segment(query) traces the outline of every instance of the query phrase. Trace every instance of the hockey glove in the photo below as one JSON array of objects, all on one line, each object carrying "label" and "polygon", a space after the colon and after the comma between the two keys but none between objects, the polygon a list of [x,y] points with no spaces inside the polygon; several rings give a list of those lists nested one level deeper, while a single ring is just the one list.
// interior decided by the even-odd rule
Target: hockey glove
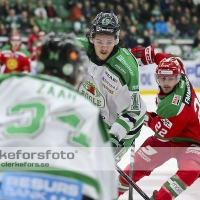
[{"label": "hockey glove", "polygon": [[136,47],[131,49],[131,53],[136,57],[138,62],[140,66],[148,65],[149,64],[153,64],[154,62],[155,53],[154,52],[154,47],[151,45],[147,47],[146,48],[141,46]]},{"label": "hockey glove", "polygon": [[151,122],[153,118],[157,116],[157,114],[153,112],[146,112],[146,115],[145,115],[143,124],[148,127],[150,126],[150,122]]}]

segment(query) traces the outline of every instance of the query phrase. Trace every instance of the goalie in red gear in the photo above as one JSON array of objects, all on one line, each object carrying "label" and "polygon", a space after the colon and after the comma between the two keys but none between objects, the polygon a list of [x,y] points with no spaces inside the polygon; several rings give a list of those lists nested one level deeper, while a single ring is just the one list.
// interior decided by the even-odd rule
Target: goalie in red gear
[{"label": "goalie in red gear", "polygon": [[[173,157],[177,160],[178,170],[169,180],[165,182],[159,190],[159,191],[153,193],[152,200],[171,200],[177,197],[196,181],[200,174],[200,103],[190,82],[185,73],[183,65],[179,57],[163,53],[154,54],[153,48],[150,45],[151,60],[147,59],[145,48],[132,49],[132,53],[138,58],[140,58],[141,62],[146,65],[150,62],[154,62],[158,65],[156,69],[155,78],[159,88],[156,100],[157,108],[156,112],[147,112],[146,115],[144,125],[148,126],[154,131],[154,135],[146,139],[146,140],[137,151],[135,154],[134,171],[134,177],[130,177],[136,182],[145,176],[149,176],[154,169],[160,166]],[[126,180],[121,175],[119,178],[119,196],[127,190],[129,186]],[[129,170],[130,166],[128,165],[124,171],[129,175]]]}]

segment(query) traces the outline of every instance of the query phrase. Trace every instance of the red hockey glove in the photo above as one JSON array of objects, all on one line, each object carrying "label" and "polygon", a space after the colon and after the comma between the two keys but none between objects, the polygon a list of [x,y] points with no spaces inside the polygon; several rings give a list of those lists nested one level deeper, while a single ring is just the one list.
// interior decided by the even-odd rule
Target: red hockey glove
[{"label": "red hockey glove", "polygon": [[141,46],[136,47],[131,49],[131,53],[136,57],[140,66],[142,66],[154,63],[154,56],[155,58],[154,47],[151,45],[147,47],[146,48]]},{"label": "red hockey glove", "polygon": [[149,127],[150,123],[151,122],[153,118],[157,116],[157,114],[153,112],[146,112],[146,115],[145,115],[143,124],[148,127]]}]

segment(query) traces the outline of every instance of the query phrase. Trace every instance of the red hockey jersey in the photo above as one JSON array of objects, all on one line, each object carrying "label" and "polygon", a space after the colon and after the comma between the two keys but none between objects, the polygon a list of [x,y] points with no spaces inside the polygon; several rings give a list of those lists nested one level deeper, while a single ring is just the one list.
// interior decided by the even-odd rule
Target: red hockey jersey
[{"label": "red hockey jersey", "polygon": [[20,49],[17,51],[12,51],[10,45],[6,45],[2,50],[0,54],[0,60],[4,65],[5,63],[5,69],[3,73],[9,73],[14,71],[21,72],[25,71],[30,72],[30,68],[29,53],[26,49]]},{"label": "red hockey jersey", "polygon": [[[150,124],[151,129],[155,132],[155,136],[156,136],[160,139],[165,140],[169,140],[173,142],[177,143],[177,146],[184,142],[200,143],[200,102],[197,97],[193,88],[189,80],[185,74],[183,68],[181,79],[177,85],[173,92],[167,95],[163,94],[161,90],[157,95],[156,101],[157,107],[157,116],[153,118]],[[156,54],[155,61],[157,65],[163,58],[170,56],[169,54],[162,54]]]}]

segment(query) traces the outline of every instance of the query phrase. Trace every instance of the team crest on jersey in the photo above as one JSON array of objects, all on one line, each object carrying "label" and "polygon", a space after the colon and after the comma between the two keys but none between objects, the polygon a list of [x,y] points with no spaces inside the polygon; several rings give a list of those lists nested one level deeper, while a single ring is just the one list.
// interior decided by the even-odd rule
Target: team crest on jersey
[{"label": "team crest on jersey", "polygon": [[175,94],[173,98],[172,103],[173,104],[178,106],[180,102],[181,98],[181,96]]},{"label": "team crest on jersey", "polygon": [[105,98],[103,96],[92,82],[88,81],[86,82],[80,86],[79,91],[88,99],[93,103],[96,105],[101,108],[105,107]]},{"label": "team crest on jersey", "polygon": [[14,58],[10,58],[7,60],[6,67],[7,65],[8,69],[13,70],[17,68],[18,67],[18,63],[16,59]]}]

